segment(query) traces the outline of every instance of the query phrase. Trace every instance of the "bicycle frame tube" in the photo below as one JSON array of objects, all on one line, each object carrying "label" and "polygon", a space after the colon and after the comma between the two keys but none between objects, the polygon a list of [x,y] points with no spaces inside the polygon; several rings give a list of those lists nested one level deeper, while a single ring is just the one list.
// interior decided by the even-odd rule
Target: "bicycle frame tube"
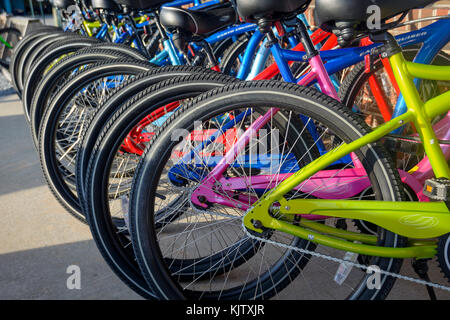
[{"label": "bicycle frame tube", "polygon": [[428,101],[424,104],[421,99],[413,80],[414,77],[423,79],[450,80],[450,67],[445,67],[412,63],[405,60],[401,52],[392,56],[390,60],[397,82],[403,95],[409,112],[414,113],[413,122],[422,141],[426,153],[436,177],[442,177],[450,179],[450,171],[444,155],[440,147],[436,136],[431,125],[430,120],[436,116],[450,111],[450,92],[445,93]]},{"label": "bicycle frame tube", "polygon": [[92,37],[93,34],[91,28],[91,23],[90,23],[85,20],[83,20],[82,23],[83,28],[85,32],[86,32],[89,37]]},{"label": "bicycle frame tube", "polygon": [[195,1],[195,6],[189,9],[191,10],[198,10],[206,8],[213,5],[218,4],[222,1],[219,0],[211,0],[204,3],[199,2],[201,1]]},{"label": "bicycle frame tube", "polygon": [[[324,50],[320,51],[320,55],[325,65],[325,67],[329,75],[333,74],[364,60],[364,56],[370,54],[373,48],[380,46],[380,43],[376,43],[368,46],[349,48],[345,48],[334,50]],[[397,36],[396,39],[402,47],[431,41],[430,38],[432,35],[439,34],[437,28],[442,28],[442,21],[438,21],[422,29]],[[292,50],[282,50],[282,55],[287,65],[288,61],[306,61],[305,52],[298,50],[302,47],[299,47]],[[450,21],[443,20],[444,22],[449,23]],[[263,77],[258,77],[258,79],[263,79]],[[275,66],[270,66],[275,69]]]},{"label": "bicycle frame tube", "polygon": [[221,41],[225,39],[231,38],[235,36],[238,36],[247,32],[253,31],[256,30],[256,25],[251,23],[246,23],[241,25],[237,26],[230,27],[226,29],[216,33],[206,38],[205,41],[211,44],[214,44]]},{"label": "bicycle frame tube", "polygon": [[[431,64],[432,60],[439,52],[450,40],[450,20],[440,20],[420,30],[421,32],[420,38],[423,39],[423,45],[415,57],[414,62],[425,64]],[[406,111],[406,105],[402,95],[400,95],[394,110],[392,117],[396,117]],[[398,43],[407,42],[408,35],[397,37]],[[414,81],[416,86],[419,87],[421,80],[416,78]],[[402,130],[400,128],[393,133],[400,134]]]},{"label": "bicycle frame tube", "polygon": [[106,34],[108,31],[108,26],[109,25],[103,24],[101,28],[97,34],[96,37],[98,39],[103,39],[106,35]]},{"label": "bicycle frame tube", "polygon": [[[246,76],[246,80],[251,80],[257,76],[262,70],[264,70],[267,59],[271,50],[267,45],[268,41],[267,39],[264,39],[261,44],[254,58],[249,72],[247,71],[244,73],[248,76]],[[288,38],[290,46],[294,48],[298,45],[298,44],[297,40],[293,37],[292,36]],[[247,66],[244,67],[248,68]]]},{"label": "bicycle frame tube", "polygon": [[180,65],[182,64],[175,48],[171,40],[169,39],[167,39],[163,41],[164,51],[166,51],[167,52],[172,65]]},{"label": "bicycle frame tube", "polygon": [[[430,163],[427,157],[425,157],[415,166],[408,171],[408,174],[414,178],[420,185],[419,190],[425,181],[433,176],[433,171]],[[450,112],[448,112],[446,116],[435,125],[433,127],[434,132],[435,130],[436,135],[439,140],[450,140]],[[442,143],[441,148],[446,159],[450,159],[450,146]],[[426,198],[425,201],[429,198]]]},{"label": "bicycle frame tube", "polygon": [[[194,5],[198,4],[198,1],[196,0],[175,0],[177,1],[170,2],[163,5],[160,7],[177,7],[190,4],[194,4]],[[206,2],[209,3],[210,1]]]},{"label": "bicycle frame tube", "polygon": [[165,50],[164,50],[159,53],[153,58],[149,61],[152,63],[160,66],[164,64],[163,63],[168,57],[169,56],[167,51]]},{"label": "bicycle frame tube", "polygon": [[256,77],[256,75],[260,73],[264,68],[266,62],[270,52],[269,48],[266,47],[267,41],[267,39],[264,39],[260,47],[257,52],[250,72],[248,75],[246,80],[251,80]]},{"label": "bicycle frame tube", "polygon": [[264,36],[257,28],[252,36],[247,46],[246,51],[244,55],[242,63],[237,75],[237,78],[242,80],[246,79],[246,77],[250,69],[251,64],[253,60],[254,54],[256,52],[257,48]]},{"label": "bicycle frame tube", "polygon": [[[271,49],[283,76],[286,81],[294,81],[292,74],[286,61],[304,61],[306,55],[302,52],[295,52],[291,50],[283,50],[274,44]],[[372,44],[374,45],[361,48],[352,48],[346,49],[325,51],[321,52],[321,57],[325,59],[341,59],[344,50],[348,53],[347,58],[347,64],[352,64],[362,59],[366,54],[370,53],[371,49],[380,44]],[[416,41],[418,42],[423,41],[423,37],[427,34],[423,32],[416,34],[412,33],[405,37],[401,41],[410,43]],[[304,78],[299,79],[301,84],[306,85],[316,80],[317,72],[308,73]],[[321,86],[330,92],[327,93],[334,97],[338,97],[327,82]],[[246,57],[244,60],[249,61],[249,56],[253,56],[253,50],[247,50]],[[259,40],[260,35],[258,35],[255,39]],[[260,80],[263,77],[257,76]],[[302,46],[298,46],[296,49],[300,48]],[[241,70],[241,78],[243,73]],[[245,71],[245,68],[240,69]]]}]

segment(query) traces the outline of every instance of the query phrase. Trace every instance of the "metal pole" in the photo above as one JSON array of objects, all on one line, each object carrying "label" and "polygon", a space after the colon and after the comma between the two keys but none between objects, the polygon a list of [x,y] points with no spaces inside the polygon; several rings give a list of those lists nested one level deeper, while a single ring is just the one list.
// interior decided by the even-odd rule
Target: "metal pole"
[{"label": "metal pole", "polygon": [[44,26],[46,23],[46,21],[44,13],[42,4],[43,0],[38,0],[40,12],[43,22]]},{"label": "metal pole", "polygon": [[53,19],[55,27],[56,26],[61,27],[62,24],[61,23],[59,12],[55,7],[52,7]]},{"label": "metal pole", "polygon": [[29,2],[31,13],[33,18],[35,18],[34,12],[34,8],[33,5],[32,0],[29,0]]}]

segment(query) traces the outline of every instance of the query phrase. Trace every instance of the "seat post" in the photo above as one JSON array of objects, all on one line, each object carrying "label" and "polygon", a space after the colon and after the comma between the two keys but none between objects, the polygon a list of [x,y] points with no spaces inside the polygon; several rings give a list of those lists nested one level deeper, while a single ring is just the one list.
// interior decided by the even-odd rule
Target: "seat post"
[{"label": "seat post", "polygon": [[155,17],[155,24],[157,28],[160,33],[162,41],[168,40],[169,39],[160,22],[159,11],[157,10],[156,9],[153,13]]},{"label": "seat post", "polygon": [[303,21],[299,19],[298,18],[297,25],[297,31],[299,34],[305,51],[308,57],[308,58],[312,58],[320,54],[319,53],[319,52],[315,47],[310,37],[307,29]]},{"label": "seat post", "polygon": [[339,100],[338,94],[330,78],[321,58],[319,51],[315,47],[312,41],[305,24],[302,20],[298,19],[297,24],[297,31],[300,36],[307,57],[313,73],[314,73],[322,92],[337,100]]},{"label": "seat post", "polygon": [[211,68],[216,71],[220,71],[220,69],[218,69],[218,62],[216,57],[214,54],[210,44],[207,41],[203,40],[201,42],[202,48],[203,48],[205,52],[209,63],[208,68]]},{"label": "seat post", "polygon": [[384,31],[384,32],[375,33],[371,33],[369,36],[370,40],[375,43],[383,43],[384,46],[383,46],[381,54],[383,58],[388,58],[394,55],[395,54],[402,52],[402,50],[400,46],[394,36],[391,35],[388,31]]}]

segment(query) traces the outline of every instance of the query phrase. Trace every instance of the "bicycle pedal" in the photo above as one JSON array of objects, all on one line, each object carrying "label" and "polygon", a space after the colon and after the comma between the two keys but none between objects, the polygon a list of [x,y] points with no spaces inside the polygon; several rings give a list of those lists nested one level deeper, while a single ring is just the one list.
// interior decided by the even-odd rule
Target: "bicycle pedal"
[{"label": "bicycle pedal", "polygon": [[425,181],[424,189],[423,191],[424,195],[425,195],[431,199],[441,201],[450,201],[450,180],[449,180],[445,178],[433,178]]}]

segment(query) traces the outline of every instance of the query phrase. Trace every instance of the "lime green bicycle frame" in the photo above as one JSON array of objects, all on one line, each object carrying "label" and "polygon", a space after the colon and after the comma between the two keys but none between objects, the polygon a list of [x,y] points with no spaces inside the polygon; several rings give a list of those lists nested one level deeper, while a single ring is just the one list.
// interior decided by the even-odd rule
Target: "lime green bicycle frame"
[{"label": "lime green bicycle frame", "polygon": [[[432,258],[436,253],[436,241],[432,239],[450,232],[450,210],[444,202],[421,202],[419,206],[413,202],[300,199],[286,200],[283,196],[304,181],[346,155],[380,139],[394,130],[410,122],[414,123],[436,177],[450,179],[450,170],[429,120],[450,110],[450,90],[426,102],[422,101],[412,79],[417,78],[450,81],[450,67],[434,66],[408,62],[400,51],[389,58],[396,79],[407,106],[407,112],[378,127],[368,134],[348,144],[344,143],[304,167],[263,196],[244,217],[244,225],[249,229],[259,233],[263,232],[262,227],[281,231],[323,245],[337,249],[366,255],[396,258]],[[381,247],[376,245],[377,237],[329,227],[303,218],[295,225],[289,222],[298,214],[307,214],[363,220],[373,223],[402,236],[418,240],[410,241],[409,246],[400,248]],[[274,218],[269,212],[275,211],[284,218]]]},{"label": "lime green bicycle frame", "polygon": [[[99,21],[95,21],[91,22],[84,20],[82,22],[82,27],[89,37],[91,37],[93,36],[93,32],[95,29],[99,29],[101,26],[101,22]],[[143,15],[145,16],[133,18],[138,23],[142,23],[146,21],[147,20],[147,16],[145,15]],[[110,26],[107,31],[111,31],[113,28]],[[123,24],[124,23],[119,23],[118,25],[120,28]]]},{"label": "lime green bicycle frame", "polygon": [[82,26],[84,30],[89,37],[92,37],[93,35],[93,30],[101,27],[101,25],[100,21],[95,21],[91,22],[84,20],[82,22]]}]

